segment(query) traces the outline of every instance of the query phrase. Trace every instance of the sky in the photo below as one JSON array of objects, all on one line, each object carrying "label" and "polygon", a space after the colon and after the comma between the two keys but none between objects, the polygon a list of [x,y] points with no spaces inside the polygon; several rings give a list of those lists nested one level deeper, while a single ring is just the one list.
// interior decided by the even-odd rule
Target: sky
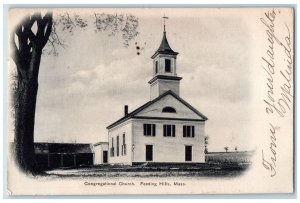
[{"label": "sky", "polygon": [[[251,81],[249,75],[251,75],[251,39],[247,22],[237,14],[235,15],[232,10],[218,9],[209,12],[205,9],[193,10],[184,9],[180,10],[172,9],[126,9],[120,10],[106,9],[100,9],[96,12],[115,14],[131,14],[139,18],[138,36],[130,42],[129,47],[124,47],[121,35],[109,36],[107,32],[94,32],[92,15],[95,10],[85,10],[77,11],[89,24],[86,30],[76,29],[73,35],[67,32],[59,31],[59,35],[68,47],[58,47],[58,56],[44,54],[41,61],[39,77],[39,86],[37,102],[35,129],[35,142],[63,142],[94,143],[107,140],[107,126],[122,117],[124,105],[129,105],[129,112],[149,101],[150,97],[150,87],[148,82],[152,77],[152,56],[160,44],[163,32],[163,15],[170,17],[166,22],[167,38],[172,49],[179,53],[177,60],[177,75],[183,78],[180,85],[180,96],[207,117],[206,128],[206,133],[209,137],[209,143],[208,150],[213,151],[224,151],[224,146],[228,146],[231,151],[236,146],[241,150],[253,150],[247,143],[251,138],[251,122],[248,115],[250,110],[247,106],[251,98]],[[136,46],[142,48],[138,56]]]}]

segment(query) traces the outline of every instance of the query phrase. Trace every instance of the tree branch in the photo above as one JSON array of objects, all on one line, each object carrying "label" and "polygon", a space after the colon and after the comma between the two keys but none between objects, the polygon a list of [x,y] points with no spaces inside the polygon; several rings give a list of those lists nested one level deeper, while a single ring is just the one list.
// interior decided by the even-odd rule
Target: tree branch
[{"label": "tree branch", "polygon": [[[40,15],[37,13],[35,13],[35,14],[31,16],[27,16],[24,20],[22,24],[23,24],[24,30],[23,32],[27,35],[25,36],[28,37],[30,41],[34,43],[36,39],[36,35],[32,32],[32,29],[31,31],[33,25],[38,19]],[[27,45],[27,42],[26,43]]]},{"label": "tree branch", "polygon": [[22,24],[20,24],[16,27],[15,32],[16,36],[17,34],[18,40],[19,52],[23,52],[22,51],[24,47],[24,45],[27,39],[22,30],[23,30],[23,28]]},{"label": "tree branch", "polygon": [[16,65],[18,74],[18,77],[22,78],[25,77],[25,73],[23,69],[22,70],[22,65],[21,58],[20,54],[15,42],[15,32],[12,32],[10,42],[12,51],[11,49],[11,56]]},{"label": "tree branch", "polygon": [[25,27],[29,28],[30,29],[31,29],[33,25],[36,20],[35,16],[33,16],[27,15],[29,16],[25,17],[22,23],[24,26]]},{"label": "tree branch", "polygon": [[39,47],[40,45],[41,47],[41,43],[40,42],[43,41],[45,27],[47,22],[45,21],[44,20],[42,17],[40,12],[36,13],[34,15],[37,21],[37,33],[36,31],[37,42],[39,42]]},{"label": "tree branch", "polygon": [[53,20],[52,12],[48,12],[44,17],[44,19],[43,17],[44,21],[47,21],[47,25],[46,30],[42,44],[43,48],[45,46],[49,39],[51,32],[52,32]]},{"label": "tree branch", "polygon": [[32,43],[34,44],[36,40],[36,35],[34,34],[30,28],[24,27],[24,32]]}]

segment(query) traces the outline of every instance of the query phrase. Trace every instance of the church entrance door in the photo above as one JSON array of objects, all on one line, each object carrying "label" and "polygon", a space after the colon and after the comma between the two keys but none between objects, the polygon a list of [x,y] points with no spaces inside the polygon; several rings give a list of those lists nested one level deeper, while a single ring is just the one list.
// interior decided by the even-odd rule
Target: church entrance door
[{"label": "church entrance door", "polygon": [[185,161],[192,161],[192,146],[185,146]]},{"label": "church entrance door", "polygon": [[153,161],[153,145],[146,145],[146,161]]}]

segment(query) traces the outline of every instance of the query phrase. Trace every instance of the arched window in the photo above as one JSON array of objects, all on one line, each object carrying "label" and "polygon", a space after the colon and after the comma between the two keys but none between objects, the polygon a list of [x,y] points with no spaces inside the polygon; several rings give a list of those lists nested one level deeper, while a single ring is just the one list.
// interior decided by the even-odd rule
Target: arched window
[{"label": "arched window", "polygon": [[167,113],[176,113],[176,112],[175,108],[171,107],[164,107],[162,110],[162,112]]}]

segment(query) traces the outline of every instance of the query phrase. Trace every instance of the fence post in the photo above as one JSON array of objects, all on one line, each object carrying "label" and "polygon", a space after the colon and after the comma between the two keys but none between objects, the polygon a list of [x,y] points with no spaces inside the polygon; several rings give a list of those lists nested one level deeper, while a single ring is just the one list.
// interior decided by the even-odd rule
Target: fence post
[{"label": "fence post", "polygon": [[61,154],[61,167],[63,167],[63,154],[61,152],[60,156]]},{"label": "fence post", "polygon": [[76,166],[76,154],[72,155],[74,156],[74,166]]}]

